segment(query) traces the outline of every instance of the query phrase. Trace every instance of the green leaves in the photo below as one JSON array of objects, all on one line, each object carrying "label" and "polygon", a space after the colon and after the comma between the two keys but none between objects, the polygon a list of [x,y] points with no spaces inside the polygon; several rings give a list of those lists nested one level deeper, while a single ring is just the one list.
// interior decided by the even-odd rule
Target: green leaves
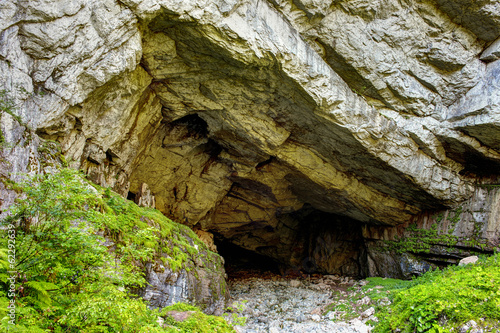
[{"label": "green leaves", "polygon": [[46,307],[51,305],[52,301],[51,295],[49,291],[53,291],[59,289],[58,285],[49,282],[39,281],[27,281],[25,284],[26,288],[31,289],[30,294],[37,299],[36,305],[41,308],[45,309]]},{"label": "green leaves", "polygon": [[[63,169],[56,173],[29,177],[15,185],[16,190],[25,193],[11,209],[11,215],[1,222],[2,226],[13,226],[15,230],[16,258],[16,332],[166,332],[172,330],[161,328],[157,321],[159,313],[148,308],[144,301],[129,291],[144,286],[146,282],[141,266],[159,256],[169,254],[173,269],[185,268],[189,259],[187,253],[198,253],[197,247],[209,253],[204,244],[198,241],[196,250],[193,241],[196,237],[193,232],[186,227],[175,224],[156,210],[142,208],[110,191],[90,184],[77,170]],[[0,238],[0,328],[6,328],[8,318],[6,312],[9,270],[6,229],[2,228]],[[232,332],[225,322],[216,321],[215,327],[225,327],[221,332]]]},{"label": "green leaves", "polygon": [[381,321],[376,328],[375,332],[385,332],[400,329],[404,332],[448,332],[450,328],[458,327],[471,320],[478,322],[491,323],[495,325],[500,322],[500,312],[497,308],[500,304],[500,254],[491,257],[482,259],[478,264],[463,266],[453,266],[443,270],[431,271],[412,281],[407,288],[393,292],[393,302],[389,310],[379,315]]},{"label": "green leaves", "polygon": [[[164,308],[161,312],[162,317],[165,319],[165,323],[173,328],[170,332],[193,333],[231,333],[235,331],[223,318],[204,314],[197,308],[183,303],[178,303]],[[188,315],[187,319],[178,322],[167,314],[172,311],[177,312],[188,312]]]},{"label": "green leaves", "polygon": [[131,299],[125,291],[108,284],[98,281],[91,284],[85,285],[75,299],[65,311],[65,315],[61,318],[60,323],[80,330],[84,329],[91,332],[137,332],[138,327],[143,324],[154,323],[156,318],[154,311],[148,309],[145,303],[138,299]]}]

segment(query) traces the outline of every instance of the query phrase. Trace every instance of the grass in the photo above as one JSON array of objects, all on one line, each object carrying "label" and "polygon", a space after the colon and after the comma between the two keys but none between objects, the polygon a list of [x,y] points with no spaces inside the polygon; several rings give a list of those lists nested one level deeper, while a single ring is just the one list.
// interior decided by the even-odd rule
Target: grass
[{"label": "grass", "polygon": [[[368,291],[373,284],[379,284],[392,301],[390,307],[380,307],[377,315],[380,320],[373,332],[390,332],[398,330],[402,332],[451,332],[455,331],[469,321],[474,320],[487,332],[497,332],[500,328],[500,254],[483,259],[474,265],[458,266],[451,266],[442,270],[431,271],[411,281],[401,281],[390,279],[371,278],[370,284],[365,287]],[[373,293],[373,287],[370,296],[375,298],[379,296]]]},{"label": "grass", "polygon": [[[429,271],[421,276],[412,280],[404,280],[376,277],[367,278],[368,283],[348,293],[337,292],[333,294],[334,302],[326,307],[324,314],[335,310],[335,321],[348,321],[358,317],[362,312],[370,307],[374,307],[377,320],[371,320],[366,323],[374,327],[373,333],[399,332],[404,333],[427,332],[438,333],[457,332],[469,321],[474,320],[484,332],[500,332],[500,253],[489,257],[482,257],[477,263],[463,266],[451,266],[442,270]],[[366,305],[366,297],[371,299]]]},{"label": "grass", "polygon": [[382,299],[386,297],[393,292],[409,287],[407,286],[413,282],[404,280],[388,278],[376,277],[371,277],[366,279],[370,282],[368,284],[362,287],[362,289],[372,300],[376,301]]},{"label": "grass", "polygon": [[[198,308],[182,303],[179,303],[166,307],[162,310],[161,315],[165,320],[167,332],[194,333],[231,333],[235,331],[223,318],[202,313]],[[188,318],[183,321],[177,321],[167,314],[171,311],[190,312]]]}]

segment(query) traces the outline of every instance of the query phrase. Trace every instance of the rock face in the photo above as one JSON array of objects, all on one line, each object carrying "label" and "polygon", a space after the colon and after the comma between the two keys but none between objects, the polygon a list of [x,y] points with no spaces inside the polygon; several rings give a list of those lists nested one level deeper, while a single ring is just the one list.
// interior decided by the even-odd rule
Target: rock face
[{"label": "rock face", "polygon": [[[173,254],[179,257],[163,256],[146,264],[145,273],[148,284],[138,292],[153,308],[163,308],[180,302],[194,304],[200,307],[205,313],[221,315],[230,296],[226,283],[226,278],[223,259],[218,255],[209,251],[200,244],[199,240],[194,240],[192,235],[180,228],[175,236],[179,241],[189,245],[183,248],[174,246]],[[183,256],[189,258],[184,262],[178,260]],[[165,243],[170,240],[161,240]]]},{"label": "rock face", "polygon": [[[421,252],[406,248],[401,254],[390,246],[394,235],[403,235],[410,225],[452,235],[466,241],[477,222],[483,226],[473,239],[484,246],[462,245],[466,251],[491,251],[498,246],[498,195],[480,186],[498,185],[500,170],[500,82],[497,39],[500,32],[500,9],[497,1],[385,0],[340,0],[329,2],[310,0],[215,0],[191,1],[169,0],[49,0],[41,1],[4,1],[0,8],[0,82],[22,123],[36,131],[36,136],[59,142],[69,165],[86,170],[91,179],[145,205],[154,205],[169,217],[295,267],[310,267],[327,273],[399,275],[411,274],[410,265],[400,265],[404,252],[416,254],[422,267],[432,264]],[[11,117],[3,111],[1,127],[6,139],[2,156],[12,170],[25,170],[30,144],[24,147],[8,135]],[[430,216],[447,215],[465,204],[469,207],[484,205],[481,211],[463,209],[453,230]],[[402,270],[388,268],[383,263],[398,263]],[[446,262],[463,256],[442,254]],[[445,245],[441,238],[434,240],[436,247]]]}]

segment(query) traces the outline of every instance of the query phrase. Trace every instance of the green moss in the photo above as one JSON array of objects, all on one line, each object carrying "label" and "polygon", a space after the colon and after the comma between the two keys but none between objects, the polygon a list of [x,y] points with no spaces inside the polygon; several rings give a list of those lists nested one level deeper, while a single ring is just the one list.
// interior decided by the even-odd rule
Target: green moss
[{"label": "green moss", "polygon": [[448,221],[452,222],[451,223],[451,226],[450,231],[453,231],[460,220],[462,212],[463,212],[463,208],[464,207],[460,206],[458,208],[454,210],[454,216],[452,217],[449,216],[452,214],[448,215]]},{"label": "green moss", "polygon": [[405,288],[411,283],[411,281],[405,280],[377,277],[370,277],[366,279],[369,283],[362,287],[362,290],[366,292],[367,296],[368,296],[373,300],[377,300],[386,297],[391,292]]},{"label": "green moss", "polygon": [[477,185],[477,186],[488,189],[488,191],[491,190],[500,188],[500,184],[481,184]]},{"label": "green moss", "polygon": [[405,230],[408,234],[407,236],[400,238],[396,236],[394,240],[390,241],[385,241],[386,246],[384,250],[400,253],[410,252],[413,253],[429,253],[432,247],[436,245],[454,246],[459,242],[459,238],[455,236],[447,234],[439,234],[437,228],[437,224],[433,224],[430,229],[425,229],[417,228],[416,224],[412,224]]},{"label": "green moss", "polygon": [[437,223],[440,223],[443,219],[444,216],[443,213],[439,213],[438,215],[434,217]]},{"label": "green moss", "polygon": [[[191,255],[196,255],[200,260],[206,263],[212,262],[216,264],[219,269],[222,269],[222,262],[218,255],[208,250],[205,244],[201,242],[194,232],[186,226],[175,223],[166,217],[160,212],[154,209],[139,207],[133,203],[110,191],[99,186],[95,186],[104,196],[104,203],[109,214],[115,214],[117,218],[107,222],[106,227],[112,231],[113,238],[120,246],[128,247],[132,244],[137,244],[150,249],[151,251],[147,259],[160,259],[163,263],[168,264],[171,270],[176,271],[183,269],[190,271],[194,265],[191,259]],[[136,229],[143,230],[147,230],[151,229],[151,232],[136,233]],[[161,238],[164,242],[159,242]]]},{"label": "green moss", "polygon": [[61,147],[59,142],[51,140],[41,140],[39,145],[37,148],[38,153],[41,155],[40,161],[43,166],[48,166],[51,162],[50,166],[56,166],[61,165],[67,168],[68,164],[62,152]]},{"label": "green moss", "polygon": [[[433,247],[438,246],[443,246],[448,248],[448,252],[456,251],[455,247],[458,243],[473,248],[484,250],[486,247],[485,241],[481,240],[481,231],[483,227],[483,223],[479,222],[474,223],[473,237],[469,238],[461,237],[450,234],[454,231],[464,212],[463,207],[459,206],[445,218],[450,222],[450,227],[446,233],[438,231],[438,225],[444,218],[443,212],[432,217],[437,221],[428,229],[418,228],[415,223],[408,226],[405,231],[405,236],[401,237],[396,236],[394,240],[384,241],[385,245],[384,250],[401,254],[404,253],[430,253]],[[476,254],[473,249],[471,253]]]}]

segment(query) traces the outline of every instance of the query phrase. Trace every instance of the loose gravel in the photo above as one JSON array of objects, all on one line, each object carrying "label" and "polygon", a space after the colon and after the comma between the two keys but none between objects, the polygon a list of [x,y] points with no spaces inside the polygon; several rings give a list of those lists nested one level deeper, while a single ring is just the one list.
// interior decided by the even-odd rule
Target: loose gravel
[{"label": "loose gravel", "polygon": [[[367,281],[357,281],[336,276],[318,276],[307,279],[286,279],[279,276],[269,278],[255,277],[239,278],[230,281],[229,285],[233,302],[230,310],[226,315],[230,320],[243,321],[242,317],[246,317],[244,326],[235,326],[239,333],[276,333],[280,332],[287,333],[321,333],[325,332],[354,333],[369,333],[371,328],[366,322],[373,319],[373,307],[346,321],[341,321],[344,317],[342,311],[336,310],[336,304],[346,304],[346,300],[359,298],[357,291]],[[365,303],[363,309],[369,306],[369,299]]]}]

